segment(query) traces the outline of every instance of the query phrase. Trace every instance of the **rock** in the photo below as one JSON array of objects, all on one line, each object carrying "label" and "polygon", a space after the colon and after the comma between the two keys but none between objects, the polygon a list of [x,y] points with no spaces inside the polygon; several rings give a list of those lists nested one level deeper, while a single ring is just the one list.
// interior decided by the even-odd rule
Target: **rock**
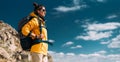
[{"label": "rock", "polygon": [[48,60],[49,62],[53,62],[53,60],[52,56],[48,53]]},{"label": "rock", "polygon": [[0,62],[4,62],[1,60],[3,59],[4,61],[15,62],[20,60],[19,56],[20,57],[22,56],[19,54],[18,53],[22,51],[22,47],[21,49],[20,42],[18,36],[17,31],[9,25],[5,23],[3,22],[4,21],[0,22]]},{"label": "rock", "polygon": [[[9,24],[5,23],[2,21],[0,21],[0,62],[31,62],[31,57],[29,51],[23,51],[20,44],[20,40],[18,36],[18,32],[11,26]],[[49,54],[48,55],[48,60],[49,62],[53,62],[52,56]]]},{"label": "rock", "polygon": [[9,59],[10,57],[10,56],[6,50],[4,48],[0,47],[0,57],[2,58]]}]

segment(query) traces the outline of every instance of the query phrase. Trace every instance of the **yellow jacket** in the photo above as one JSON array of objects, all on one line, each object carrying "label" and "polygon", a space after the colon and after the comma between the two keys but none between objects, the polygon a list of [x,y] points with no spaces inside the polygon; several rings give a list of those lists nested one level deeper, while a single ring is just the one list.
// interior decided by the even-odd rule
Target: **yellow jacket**
[{"label": "yellow jacket", "polygon": [[[39,23],[37,18],[32,18],[31,20],[22,27],[22,31],[23,35],[27,36],[30,32],[30,31],[35,34],[38,35],[40,35]],[[47,55],[48,48],[48,44],[46,43],[38,43],[40,44],[36,44],[31,47],[31,52],[41,53],[42,54]],[[44,37],[42,40],[46,40],[44,41],[48,40],[47,37],[47,29],[43,27],[42,30],[42,33]],[[37,16],[33,11],[30,15],[30,16],[37,17]],[[46,22],[42,21],[41,25],[43,26],[46,24],[44,23]],[[42,20],[42,18],[39,19]]]}]

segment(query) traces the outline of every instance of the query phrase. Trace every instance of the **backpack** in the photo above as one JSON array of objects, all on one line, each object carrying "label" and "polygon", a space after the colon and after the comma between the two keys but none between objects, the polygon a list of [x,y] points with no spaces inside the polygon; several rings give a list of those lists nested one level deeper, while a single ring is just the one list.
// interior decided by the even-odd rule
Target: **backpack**
[{"label": "backpack", "polygon": [[20,40],[20,43],[23,50],[30,50],[31,46],[32,46],[33,42],[32,38],[28,36],[24,36],[21,31],[23,26],[27,23],[33,18],[35,18],[31,16],[27,16],[25,17],[21,20],[20,21],[18,24],[18,32]]}]

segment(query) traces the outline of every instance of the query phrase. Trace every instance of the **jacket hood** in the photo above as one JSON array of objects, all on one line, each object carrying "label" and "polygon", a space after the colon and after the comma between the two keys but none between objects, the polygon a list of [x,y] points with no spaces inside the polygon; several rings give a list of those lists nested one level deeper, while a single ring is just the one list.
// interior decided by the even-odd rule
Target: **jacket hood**
[{"label": "jacket hood", "polygon": [[31,11],[30,16],[37,17],[37,16],[33,11],[32,13]]}]

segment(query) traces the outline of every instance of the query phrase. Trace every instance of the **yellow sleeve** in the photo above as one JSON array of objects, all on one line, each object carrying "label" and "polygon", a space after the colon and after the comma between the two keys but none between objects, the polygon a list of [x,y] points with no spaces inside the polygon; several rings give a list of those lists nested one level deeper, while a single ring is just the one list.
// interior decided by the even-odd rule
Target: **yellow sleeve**
[{"label": "yellow sleeve", "polygon": [[22,27],[22,34],[26,36],[27,36],[34,27],[35,25],[35,18],[32,19]]}]

